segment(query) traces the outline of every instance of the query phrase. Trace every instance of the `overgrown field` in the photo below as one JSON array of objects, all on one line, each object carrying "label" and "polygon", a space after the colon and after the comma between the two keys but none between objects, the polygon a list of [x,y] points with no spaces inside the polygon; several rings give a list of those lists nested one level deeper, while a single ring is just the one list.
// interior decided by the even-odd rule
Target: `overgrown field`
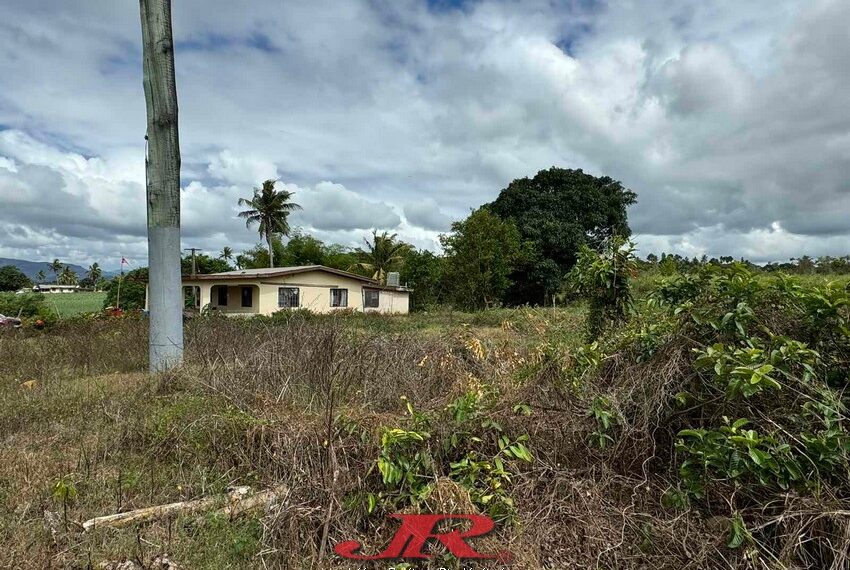
[{"label": "overgrown field", "polygon": [[70,294],[55,294],[33,293],[24,294],[8,293],[0,293],[0,314],[15,317],[21,316],[28,325],[37,319],[49,321],[72,318],[82,314],[91,313],[98,313],[102,311],[106,297],[106,292],[79,292]]},{"label": "overgrown field", "polygon": [[[759,279],[736,266],[663,279],[636,306],[627,323],[606,329],[598,342],[586,343],[582,308],[489,311],[476,314],[442,312],[404,317],[294,315],[269,319],[196,318],[187,325],[186,366],[156,379],[143,373],[147,355],[146,321],[133,318],[68,321],[38,332],[29,329],[0,333],[0,567],[96,567],[100,562],[130,559],[146,566],[162,552],[186,568],[290,568],[355,567],[332,552],[336,543],[358,539],[368,554],[383,550],[397,526],[388,513],[486,513],[499,522],[494,534],[472,542],[480,552],[512,551],[514,568],[846,568],[850,555],[850,491],[845,396],[850,355],[848,297],[845,287]],[[216,494],[239,484],[258,489],[285,487],[289,491],[270,508],[231,520],[215,511],[166,519],[131,528],[83,531],[79,525],[90,517]],[[444,567],[461,565],[435,548]]]},{"label": "overgrown field", "polygon": [[44,295],[46,304],[56,315],[59,318],[65,318],[84,313],[98,312],[102,310],[106,294],[105,292],[80,292],[71,294],[50,294]]}]

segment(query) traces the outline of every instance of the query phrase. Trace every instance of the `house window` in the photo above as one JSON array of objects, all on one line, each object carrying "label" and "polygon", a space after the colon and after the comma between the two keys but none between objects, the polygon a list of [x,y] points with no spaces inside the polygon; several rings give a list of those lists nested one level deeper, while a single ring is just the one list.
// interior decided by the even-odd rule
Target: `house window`
[{"label": "house window", "polygon": [[299,289],[292,287],[281,287],[278,291],[278,304],[280,308],[299,308]]},{"label": "house window", "polygon": [[241,306],[245,308],[249,308],[253,306],[253,287],[249,286],[243,286],[241,289]]},{"label": "house window", "polygon": [[217,305],[225,307],[228,305],[228,290],[226,286],[219,286],[217,289]]},{"label": "house window", "polygon": [[379,291],[372,289],[364,289],[364,308],[379,308]]},{"label": "house window", "polygon": [[348,307],[348,289],[331,289],[331,307]]}]

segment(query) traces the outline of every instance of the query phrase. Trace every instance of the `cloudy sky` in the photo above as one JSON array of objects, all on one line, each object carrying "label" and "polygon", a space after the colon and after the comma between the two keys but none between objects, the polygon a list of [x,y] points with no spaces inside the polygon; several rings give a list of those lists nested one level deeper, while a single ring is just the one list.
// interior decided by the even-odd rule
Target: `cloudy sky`
[{"label": "cloudy sky", "polygon": [[[639,194],[629,218],[642,252],[746,256],[757,261],[850,252],[850,5],[849,1],[565,0],[482,1],[438,0],[253,0],[247,3],[218,0],[178,0],[173,13],[183,161],[183,242],[210,251],[248,248],[258,240],[236,217],[238,199],[267,177],[282,180],[304,208],[293,222],[324,239],[352,245],[373,227],[389,230],[422,247],[436,248],[436,236],[472,208],[492,199],[512,180],[554,165],[612,176]],[[146,264],[143,147],[145,108],[141,81],[140,25],[137,0],[0,0],[0,257],[98,262],[112,269],[123,255],[138,265]]]}]

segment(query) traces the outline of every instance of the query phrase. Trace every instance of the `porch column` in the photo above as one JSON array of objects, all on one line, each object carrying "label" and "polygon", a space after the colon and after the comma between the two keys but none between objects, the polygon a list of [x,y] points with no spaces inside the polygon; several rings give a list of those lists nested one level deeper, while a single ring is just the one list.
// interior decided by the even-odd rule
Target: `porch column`
[{"label": "porch column", "polygon": [[211,301],[211,290],[213,285],[202,282],[199,285],[199,310],[203,310],[205,306],[210,305]]}]

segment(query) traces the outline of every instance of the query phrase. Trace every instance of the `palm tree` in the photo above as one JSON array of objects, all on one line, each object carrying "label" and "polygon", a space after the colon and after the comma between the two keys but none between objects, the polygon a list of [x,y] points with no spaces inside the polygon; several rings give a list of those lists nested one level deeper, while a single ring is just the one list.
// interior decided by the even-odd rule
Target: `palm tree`
[{"label": "palm tree", "polygon": [[289,235],[290,231],[288,216],[292,211],[301,209],[301,206],[290,201],[294,193],[285,190],[275,191],[275,180],[265,180],[260,188],[254,188],[254,196],[250,199],[240,198],[238,202],[240,206],[249,206],[250,209],[240,212],[239,217],[246,219],[246,225],[249,229],[253,224],[258,224],[258,231],[261,237],[267,242],[269,257],[269,267],[274,267],[272,238],[276,234]]},{"label": "palm tree", "polygon": [[225,246],[222,250],[221,254],[220,255],[220,259],[224,260],[225,261],[229,261],[233,259],[233,254],[232,250],[229,246]]},{"label": "palm tree", "polygon": [[92,283],[95,290],[97,290],[97,284],[100,279],[102,275],[102,271],[97,262],[91,264],[87,272],[87,276]]},{"label": "palm tree", "polygon": [[46,278],[45,272],[43,270],[39,270],[37,274],[36,275],[37,282],[40,284],[44,283]]},{"label": "palm tree", "polygon": [[58,276],[57,283],[64,285],[73,285],[77,283],[78,279],[76,274],[69,266],[65,266],[61,273]]},{"label": "palm tree", "polygon": [[55,281],[59,282],[58,281],[59,273],[63,270],[63,265],[61,261],[57,258],[52,261],[49,265],[49,268],[54,274]]},{"label": "palm tree", "polygon": [[404,255],[410,248],[409,244],[396,240],[397,234],[390,235],[385,231],[378,235],[374,229],[371,243],[367,238],[363,238],[367,249],[357,249],[355,253],[361,261],[354,266],[372,273],[372,278],[385,283],[387,273],[402,264]]}]

